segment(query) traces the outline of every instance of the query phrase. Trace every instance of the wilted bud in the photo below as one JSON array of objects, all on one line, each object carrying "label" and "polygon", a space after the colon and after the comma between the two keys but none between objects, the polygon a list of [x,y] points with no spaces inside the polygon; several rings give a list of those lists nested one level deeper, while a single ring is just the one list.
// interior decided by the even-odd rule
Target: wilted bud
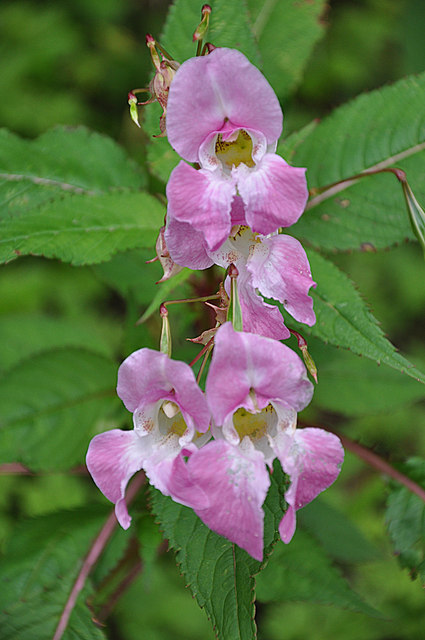
[{"label": "wilted bud", "polygon": [[307,369],[317,384],[318,381],[317,374],[317,368],[313,359],[309,353],[307,343],[303,336],[290,328],[290,332],[297,338],[298,346],[302,353],[303,359]]},{"label": "wilted bud", "polygon": [[[149,104],[156,101],[161,105],[163,112],[160,118],[160,129],[161,133],[156,137],[162,137],[166,135],[166,110],[170,85],[179,66],[179,63],[172,59],[150,34],[146,34],[146,43],[150,51],[152,62],[155,68],[155,74],[147,88],[134,90],[128,94],[128,101],[130,105],[130,114],[134,122],[139,126],[137,110],[137,106]],[[143,102],[137,102],[135,94],[141,92],[147,92],[151,94],[150,98]]]},{"label": "wilted bud", "polygon": [[152,262],[158,259],[160,262],[163,269],[164,273],[162,277],[156,284],[166,281],[181,271],[183,268],[175,263],[171,258],[165,241],[165,227],[161,227],[156,243],[156,251],[157,257],[147,262]]}]

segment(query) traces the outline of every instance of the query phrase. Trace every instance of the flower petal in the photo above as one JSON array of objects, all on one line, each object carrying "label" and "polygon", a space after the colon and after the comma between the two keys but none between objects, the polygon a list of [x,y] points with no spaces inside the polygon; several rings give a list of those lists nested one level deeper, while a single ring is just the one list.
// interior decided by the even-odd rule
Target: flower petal
[{"label": "flower petal", "polygon": [[308,191],[305,176],[305,169],[288,165],[281,157],[275,154],[267,153],[254,169],[248,168],[245,164],[241,164],[232,170],[232,175],[236,178],[239,193],[242,198],[246,208],[246,219],[249,226],[256,232],[266,235],[274,232],[281,227],[287,227],[295,223],[303,212],[308,198]]},{"label": "flower petal", "polygon": [[246,277],[240,272],[238,279],[238,289],[242,313],[244,331],[253,333],[277,340],[286,339],[290,337],[290,333],[284,323],[284,319],[278,307],[265,302],[262,298],[255,290],[252,280],[250,276]]},{"label": "flower petal", "polygon": [[311,326],[315,323],[316,319],[313,309],[313,300],[308,294],[310,287],[316,286],[311,276],[310,268],[306,254],[300,242],[291,236],[279,234],[265,239],[260,242],[256,243],[247,264],[247,269],[251,273],[253,285],[266,297],[275,299],[281,302],[290,314],[298,321]]},{"label": "flower petal", "polygon": [[200,231],[196,231],[192,225],[186,222],[180,222],[176,220],[170,207],[169,206],[167,214],[167,221],[165,233],[165,240],[170,255],[173,261],[178,264],[191,269],[201,270],[209,267],[214,263],[207,252],[205,246],[204,236]]},{"label": "flower petal", "polygon": [[306,428],[289,433],[282,431],[275,440],[275,449],[284,471],[291,477],[291,485],[284,498],[288,504],[288,509],[280,523],[279,530],[282,540],[286,543],[290,542],[295,531],[296,521],[295,512],[310,502],[320,493],[330,486],[337,479],[344,456],[344,452],[340,440],[336,435],[317,428]]},{"label": "flower petal", "polygon": [[301,410],[310,402],[313,392],[313,385],[309,382],[304,364],[296,353],[281,343],[271,339],[250,333],[236,332],[230,323],[225,323],[216,333],[214,350],[206,384],[207,399],[216,425],[223,425],[226,417],[240,407],[252,410],[252,402],[249,395],[251,390],[255,392],[260,410],[273,400],[283,402],[297,411]]},{"label": "flower petal", "polygon": [[209,248],[214,251],[225,241],[231,231],[231,209],[233,197],[237,191],[232,177],[227,177],[219,170],[213,172],[206,170],[197,170],[181,161],[172,172],[166,188],[170,214],[176,221],[190,223],[195,230],[202,233]]},{"label": "flower petal", "polygon": [[208,55],[189,59],[180,66],[171,84],[168,99],[166,125],[169,142],[180,156],[191,162],[198,162],[198,148],[211,132],[220,132],[226,125],[228,120],[233,128],[247,128],[257,130],[265,135],[268,144],[277,140],[281,134],[283,116],[278,100],[271,86],[259,70],[251,64],[243,54],[236,50],[225,48],[218,48]]},{"label": "flower petal", "polygon": [[212,441],[191,455],[187,464],[192,481],[208,496],[209,507],[205,509],[195,509],[196,513],[209,528],[245,549],[251,556],[260,561],[263,557],[263,527],[264,513],[262,508],[270,483],[263,456],[251,446],[244,451],[239,447],[232,446],[224,440]]},{"label": "flower petal", "polygon": [[128,482],[132,475],[141,469],[147,453],[144,438],[140,438],[134,431],[126,431],[116,429],[97,435],[91,440],[86,458],[87,467],[95,483],[106,497],[115,504],[115,511],[117,519],[121,526],[126,529],[130,526],[131,518],[128,513],[125,501],[125,490]]},{"label": "flower petal", "polygon": [[118,379],[117,392],[129,411],[134,412],[161,400],[168,400],[177,404],[181,410],[188,427],[203,432],[207,431],[209,424],[209,413],[204,395],[196,382],[193,372],[189,365],[183,362],[171,360],[166,354],[146,348],[143,348],[131,354],[121,365],[118,372]]}]

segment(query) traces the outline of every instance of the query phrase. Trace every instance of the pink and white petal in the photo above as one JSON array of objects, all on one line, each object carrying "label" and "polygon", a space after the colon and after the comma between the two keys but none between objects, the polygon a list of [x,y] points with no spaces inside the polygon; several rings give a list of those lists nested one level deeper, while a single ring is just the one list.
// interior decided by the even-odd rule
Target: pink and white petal
[{"label": "pink and white petal", "polygon": [[168,207],[166,228],[165,233],[165,239],[170,256],[175,263],[191,269],[202,270],[209,267],[214,263],[206,251],[204,236],[200,231],[196,231],[192,225],[186,222],[180,222],[176,220],[170,207]]},{"label": "pink and white petal", "polygon": [[304,211],[308,196],[308,192],[304,168],[289,166],[279,155],[267,153],[255,168],[251,169],[242,163],[231,171],[237,181],[238,191],[245,205],[247,223],[254,231],[266,235],[274,232],[281,227],[287,227],[295,223]]},{"label": "pink and white petal", "polygon": [[247,551],[251,556],[260,561],[263,557],[263,529],[264,513],[262,508],[270,483],[263,456],[251,446],[245,451],[228,443],[224,439],[209,443],[191,455],[187,464],[192,481],[207,495],[209,502],[208,508],[194,510],[200,519],[211,529]]},{"label": "pink and white petal", "polygon": [[242,273],[238,280],[238,290],[242,313],[244,331],[253,333],[277,340],[286,339],[290,337],[290,333],[284,323],[284,319],[278,307],[265,302],[261,296],[256,291],[250,277],[243,277]]},{"label": "pink and white petal", "polygon": [[209,249],[215,250],[223,243],[230,233],[231,225],[231,208],[236,189],[234,182],[231,177],[227,177],[219,170],[212,172],[205,170],[197,170],[181,161],[172,172],[166,188],[170,211],[174,219],[178,221],[191,224],[195,230],[202,234]]},{"label": "pink and white petal", "polygon": [[155,426],[156,415],[154,409],[155,404],[162,400],[168,400],[177,404],[182,412],[188,427],[204,432],[208,429],[210,416],[205,397],[197,383],[192,368],[187,364],[180,361],[171,360],[166,354],[146,348],[143,348],[131,354],[121,365],[118,372],[117,392],[128,410],[134,412],[138,422],[146,416],[147,425],[144,430],[150,432]]},{"label": "pink and white petal", "polygon": [[309,288],[317,286],[312,278],[309,263],[305,252],[299,241],[288,235],[280,234],[264,239],[254,245],[253,250],[247,264],[247,268],[252,277],[253,286],[259,290],[265,297],[273,298],[281,302],[289,313],[298,321],[311,326],[315,323],[316,319],[313,309],[313,300],[308,294]]},{"label": "pink and white petal", "polygon": [[242,198],[239,196],[234,196],[232,203],[231,214],[231,222],[232,226],[237,225],[246,225],[245,209]]},{"label": "pink and white petal", "polygon": [[340,440],[336,435],[317,428],[306,428],[290,433],[282,432],[275,442],[275,449],[284,471],[290,476],[291,484],[285,495],[285,499],[288,504],[288,509],[280,523],[279,530],[282,539],[286,544],[290,541],[295,530],[295,512],[310,502],[333,483],[338,476],[344,456],[344,452]]},{"label": "pink and white petal", "polygon": [[196,482],[195,483],[191,477],[186,463],[183,456],[189,456],[198,449],[194,446],[190,449],[183,449],[181,453],[174,459],[167,486],[168,494],[177,502],[194,509],[205,509],[209,507],[209,498]]},{"label": "pink and white petal", "polygon": [[251,388],[255,392],[260,409],[265,407],[271,401],[283,402],[287,406],[299,411],[310,402],[313,392],[313,384],[308,380],[305,367],[298,355],[281,343],[269,338],[249,333],[235,331],[229,322],[218,329],[215,339],[215,346],[206,385],[207,399],[214,419],[217,425],[223,425],[227,416],[242,406],[250,410],[252,409],[248,401]]},{"label": "pink and white petal", "polygon": [[218,329],[215,338],[215,344],[206,383],[206,396],[214,420],[217,425],[223,425],[226,417],[244,404],[251,388],[249,379],[247,374],[248,362],[241,338],[241,333],[235,332],[230,322],[227,322]]},{"label": "pink and white petal", "polygon": [[189,162],[198,162],[198,148],[210,133],[219,131],[226,125],[226,118],[234,128],[247,128],[260,131],[265,135],[268,143],[272,143],[280,137],[283,117],[279,103],[273,89],[259,70],[251,64],[243,54],[233,49],[217,48],[207,56],[191,58],[180,66],[172,82],[168,96],[166,125],[169,142],[178,153]]},{"label": "pink and white petal", "polygon": [[208,429],[210,421],[210,413],[205,396],[196,381],[192,368],[187,364],[183,362],[167,359],[166,366],[166,374],[169,380],[173,380],[174,392],[168,399],[177,404],[182,412],[183,416],[188,427],[193,426],[199,433],[205,433]]},{"label": "pink and white petal", "polygon": [[147,348],[143,348],[134,352],[126,358],[119,368],[118,373],[117,393],[129,411],[134,412],[155,403],[168,396],[173,388],[173,383],[169,381],[165,374],[165,364],[168,358],[166,354]]},{"label": "pink and white petal", "polygon": [[139,437],[134,431],[126,431],[115,429],[96,436],[91,440],[86,457],[87,467],[95,483],[106,497],[115,504],[115,511],[117,519],[121,526],[126,529],[130,526],[131,518],[128,513],[125,501],[125,489],[130,478],[143,467],[146,454],[144,439]]}]

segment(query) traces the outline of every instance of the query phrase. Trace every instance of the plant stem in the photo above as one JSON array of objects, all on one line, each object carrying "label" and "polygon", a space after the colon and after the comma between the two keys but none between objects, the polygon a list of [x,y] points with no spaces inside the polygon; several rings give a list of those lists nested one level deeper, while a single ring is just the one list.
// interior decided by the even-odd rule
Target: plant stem
[{"label": "plant stem", "polygon": [[[65,631],[78,597],[85,584],[87,577],[103,551],[117,524],[117,523],[114,509],[110,514],[91,546],[86,556],[66,602],[57,627],[52,640],[60,640]],[[126,499],[128,505],[132,501],[145,481],[145,473],[139,472],[131,484],[127,492]]]}]

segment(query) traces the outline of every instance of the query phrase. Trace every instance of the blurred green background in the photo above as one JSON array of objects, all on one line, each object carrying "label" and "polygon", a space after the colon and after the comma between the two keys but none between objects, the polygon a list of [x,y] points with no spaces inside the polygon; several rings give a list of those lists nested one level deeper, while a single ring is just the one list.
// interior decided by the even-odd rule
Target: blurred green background
[{"label": "blurred green background", "polygon": [[[130,122],[127,104],[127,90],[147,85],[151,72],[150,59],[143,40],[147,31],[159,36],[169,3],[162,0],[58,0],[51,2],[14,0],[0,5],[0,124],[26,137],[34,137],[58,123],[73,126],[82,124],[115,138],[143,165],[147,137]],[[2,346],[2,368],[42,343],[38,326],[49,320],[63,338],[69,327],[80,326],[88,344],[95,342],[119,360],[141,346],[156,347],[160,328],[156,318],[137,328],[134,323],[149,302],[160,274],[156,264],[145,268],[143,264],[152,254],[134,253],[135,285],[127,298],[114,283],[114,262],[92,268],[73,268],[60,262],[27,257],[0,268],[0,331]],[[385,534],[384,511],[386,497],[385,480],[348,453],[339,482],[323,499],[344,510],[376,548],[377,560],[360,567],[342,567],[355,587],[385,616],[381,619],[315,605],[297,603],[258,605],[259,637],[264,640],[326,640],[332,637],[347,640],[414,640],[424,637],[425,602],[421,587],[399,569]],[[359,93],[425,69],[425,5],[423,0],[334,0],[321,18],[326,29],[309,62],[304,80],[292,98],[284,101],[285,135],[325,113]],[[424,331],[425,285],[423,256],[418,246],[411,243],[382,253],[342,254],[331,257],[353,278],[391,341],[414,362],[425,363]],[[173,555],[163,553],[153,569],[149,564],[123,597],[108,622],[110,637],[119,640],[184,640],[215,637],[203,612],[199,611],[176,568]],[[306,418],[339,430],[395,461],[414,455],[425,456],[425,405],[415,397],[409,397],[401,408],[381,407],[372,398],[370,411],[364,402],[344,413],[331,404],[332,386],[317,387],[317,399]],[[0,536],[3,541],[17,519],[103,499],[87,477],[53,474],[36,477],[7,475],[0,478],[3,513],[0,522]],[[333,371],[333,381],[349,369],[355,357],[312,341],[310,348],[322,371]],[[204,320],[194,309],[186,315],[173,314],[175,335],[196,335]],[[22,326],[21,346],[8,343],[8,326]],[[176,357],[190,357],[194,349],[180,341],[176,346]],[[210,286],[204,274],[198,280],[199,291]],[[45,342],[51,345],[54,338],[50,333]],[[375,365],[370,365],[371,376],[378,371]],[[152,180],[153,189],[162,187]]]}]

